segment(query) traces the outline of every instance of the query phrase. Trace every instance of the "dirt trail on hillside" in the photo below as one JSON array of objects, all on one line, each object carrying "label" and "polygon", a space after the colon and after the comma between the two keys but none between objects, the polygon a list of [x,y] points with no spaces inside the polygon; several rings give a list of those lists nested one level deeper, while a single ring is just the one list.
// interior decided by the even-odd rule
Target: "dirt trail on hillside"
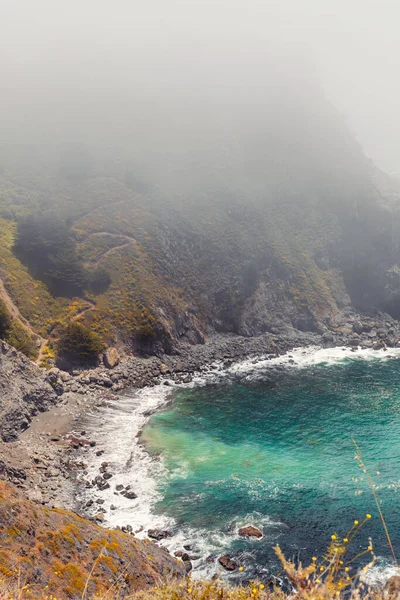
[{"label": "dirt trail on hillside", "polygon": [[126,240],[124,243],[115,246],[102,253],[98,258],[93,261],[88,261],[88,265],[92,268],[97,268],[100,263],[106,258],[115,252],[130,245],[137,245],[136,239],[127,235],[123,234],[115,234],[104,231],[100,232],[96,232],[89,235],[89,237],[94,237],[107,236],[112,238],[116,238]]},{"label": "dirt trail on hillside", "polygon": [[[23,328],[32,336],[40,342],[39,350],[37,359],[35,360],[36,364],[40,365],[44,356],[44,350],[50,340],[43,337],[35,331],[27,319],[23,317],[18,308],[9,294],[6,289],[3,281],[0,277],[0,297],[4,302],[9,313],[13,319],[18,321]],[[86,312],[93,310],[96,306],[94,302],[90,300],[85,300],[86,306],[76,315],[70,321],[74,322],[81,318]],[[53,342],[58,340],[52,339]]]},{"label": "dirt trail on hillside", "polygon": [[87,312],[95,309],[96,308],[96,304],[93,301],[89,300],[85,300],[86,303],[87,301],[87,306],[80,311],[79,313],[72,318],[71,318],[70,322],[75,322]]},{"label": "dirt trail on hillside", "polygon": [[4,302],[8,311],[13,319],[18,321],[20,324],[28,333],[39,341],[40,341],[39,353],[38,357],[36,361],[38,365],[43,356],[44,349],[48,342],[48,340],[44,338],[34,330],[28,321],[22,315],[9,294],[6,289],[3,281],[0,277],[0,297]]}]

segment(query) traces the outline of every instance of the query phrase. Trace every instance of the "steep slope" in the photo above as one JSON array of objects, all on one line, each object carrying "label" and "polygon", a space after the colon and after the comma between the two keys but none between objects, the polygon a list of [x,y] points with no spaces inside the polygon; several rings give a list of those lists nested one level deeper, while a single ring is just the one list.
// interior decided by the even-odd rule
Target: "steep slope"
[{"label": "steep slope", "polygon": [[[342,120],[318,90],[299,87],[295,94],[274,94],[273,85],[267,105],[255,104],[253,117],[239,123],[232,108],[224,123],[210,113],[210,124],[197,146],[184,147],[186,138],[171,129],[175,151],[162,169],[148,157],[134,163],[126,149],[110,157],[110,148],[87,148],[91,168],[76,164],[73,171],[66,170],[62,151],[54,147],[51,159],[25,166],[7,156],[0,178],[0,207],[2,246],[0,253],[0,276],[5,290],[22,316],[42,340],[40,359],[51,359],[63,326],[75,318],[83,321],[99,333],[105,342],[144,354],[174,352],[181,341],[198,344],[211,332],[233,332],[248,336],[269,331],[275,333],[293,329],[322,332],[331,328],[346,306],[367,312],[386,311],[396,317],[400,314],[399,186],[381,173],[368,160]],[[89,273],[102,266],[109,280],[103,291],[85,291],[80,298],[54,297],[43,282],[36,280],[16,256],[13,245],[17,220],[27,214],[46,215],[50,209],[69,222],[81,259]]]},{"label": "steep slope", "polygon": [[0,340],[0,436],[3,441],[11,441],[17,439],[17,433],[26,428],[34,415],[49,408],[57,402],[57,396],[53,389],[44,379],[42,371],[33,365],[30,361],[7,344]]},{"label": "steep slope", "polygon": [[103,595],[109,590],[118,589],[119,596],[150,587],[161,577],[168,579],[184,575],[184,570],[174,558],[155,544],[137,539],[119,530],[106,530],[68,511],[46,508],[28,501],[12,487],[0,481],[0,570],[3,587],[13,587],[19,583],[19,598],[38,598],[44,593],[60,598],[81,599],[86,589],[88,596]]}]

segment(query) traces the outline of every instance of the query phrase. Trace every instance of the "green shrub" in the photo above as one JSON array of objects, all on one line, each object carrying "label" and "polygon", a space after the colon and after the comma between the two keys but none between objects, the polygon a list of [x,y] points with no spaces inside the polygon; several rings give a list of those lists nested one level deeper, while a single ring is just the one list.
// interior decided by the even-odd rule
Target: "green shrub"
[{"label": "green shrub", "polygon": [[7,339],[11,326],[11,318],[9,314],[6,306],[4,302],[0,298],[0,339]]},{"label": "green shrub", "polygon": [[7,335],[6,341],[15,348],[30,358],[33,359],[37,358],[38,354],[38,342],[34,340],[27,330],[23,327],[19,321],[15,320],[12,323]]},{"label": "green shrub", "polygon": [[82,324],[77,322],[73,322],[68,325],[58,341],[57,350],[58,360],[62,362],[66,361],[72,365],[95,365],[98,361],[98,357],[104,348],[104,346],[98,334]]}]

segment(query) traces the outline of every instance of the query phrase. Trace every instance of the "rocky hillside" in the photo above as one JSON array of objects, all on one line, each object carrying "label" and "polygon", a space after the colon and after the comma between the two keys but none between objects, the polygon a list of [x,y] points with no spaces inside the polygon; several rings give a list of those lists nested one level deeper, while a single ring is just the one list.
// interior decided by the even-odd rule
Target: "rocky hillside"
[{"label": "rocky hillside", "polygon": [[[400,272],[399,237],[400,196],[398,186],[371,164],[338,115],[321,94],[314,91],[312,96],[300,93],[277,106],[273,99],[264,109],[265,119],[246,129],[233,120],[223,140],[217,120],[201,151],[195,147],[169,157],[170,175],[130,159],[126,153],[90,147],[68,154],[56,147],[39,162],[17,153],[0,153],[0,295],[12,317],[14,329],[9,332],[9,341],[42,364],[50,364],[56,359],[58,339],[70,321],[84,322],[107,344],[145,355],[175,352],[181,342],[202,343],[209,333],[230,332],[251,336],[266,332],[278,333],[293,329],[323,333],[333,328],[345,306],[371,314],[380,310],[399,317]],[[22,252],[20,221],[30,215],[38,223],[55,213],[70,229],[64,231],[69,259],[77,265],[73,287],[54,287],[55,269],[41,276],[31,255]],[[57,268],[65,269],[66,259],[59,248]],[[211,149],[205,159],[204,147]]]},{"label": "rocky hillside", "polygon": [[19,581],[19,596],[24,598],[50,597],[81,599],[86,590],[88,597],[102,596],[109,590],[116,589],[123,595],[154,586],[160,577],[167,579],[184,575],[184,570],[175,559],[154,543],[139,540],[119,530],[106,530],[68,511],[46,508],[30,502],[12,487],[0,481],[0,570],[3,589],[12,588]]},{"label": "rocky hillside", "polygon": [[42,371],[34,365],[28,359],[4,342],[0,341],[0,438],[6,442],[17,440],[17,433],[27,427],[33,416],[48,409],[57,402],[57,396],[50,384],[45,381]]}]

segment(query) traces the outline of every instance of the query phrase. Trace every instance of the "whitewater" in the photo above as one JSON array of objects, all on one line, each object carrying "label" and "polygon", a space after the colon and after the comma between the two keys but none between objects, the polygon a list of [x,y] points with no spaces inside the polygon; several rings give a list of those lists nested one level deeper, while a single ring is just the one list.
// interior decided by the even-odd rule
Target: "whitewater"
[{"label": "whitewater", "polygon": [[[253,574],[248,562],[258,551],[255,545],[266,544],[270,534],[272,544],[280,537],[275,533],[284,530],[285,523],[262,512],[255,510],[242,514],[234,520],[229,530],[194,526],[159,510],[158,506],[165,501],[162,490],[168,489],[168,482],[172,480],[181,481],[187,478],[191,467],[184,459],[172,469],[166,462],[163,452],[150,451],[147,445],[143,443],[143,431],[155,415],[172,407],[176,393],[181,390],[189,392],[209,386],[236,384],[253,386],[265,380],[268,373],[290,372],[294,373],[315,368],[322,369],[353,363],[368,364],[388,362],[400,358],[400,349],[396,348],[376,351],[367,349],[307,347],[294,349],[279,357],[262,356],[241,361],[225,369],[221,361],[214,361],[207,372],[196,375],[190,383],[178,384],[166,378],[162,384],[129,392],[86,415],[78,425],[97,440],[96,452],[88,450],[85,458],[87,473],[77,485],[76,501],[82,506],[100,496],[104,503],[100,507],[95,501],[92,514],[105,507],[105,525],[112,528],[130,525],[136,536],[146,538],[149,529],[160,529],[172,531],[173,535],[160,543],[172,553],[186,546],[192,547],[192,554],[199,556],[193,563],[195,576],[209,576],[219,570],[219,566],[207,557],[216,557],[240,544],[237,534],[238,528],[251,522],[267,531],[267,535],[247,548],[240,547],[240,556],[245,568],[244,576]],[[100,466],[107,461],[109,468],[113,475],[110,488],[101,492],[86,488],[83,480],[93,480],[99,473]],[[384,581],[392,574],[394,567],[384,556],[367,576],[375,581]],[[114,492],[117,485],[130,486],[137,495],[137,499],[129,500]],[[190,501],[195,504],[204,502],[204,491],[200,488]],[[256,477],[248,485],[250,494],[258,494]],[[260,567],[256,575],[270,575],[270,569]]]}]

